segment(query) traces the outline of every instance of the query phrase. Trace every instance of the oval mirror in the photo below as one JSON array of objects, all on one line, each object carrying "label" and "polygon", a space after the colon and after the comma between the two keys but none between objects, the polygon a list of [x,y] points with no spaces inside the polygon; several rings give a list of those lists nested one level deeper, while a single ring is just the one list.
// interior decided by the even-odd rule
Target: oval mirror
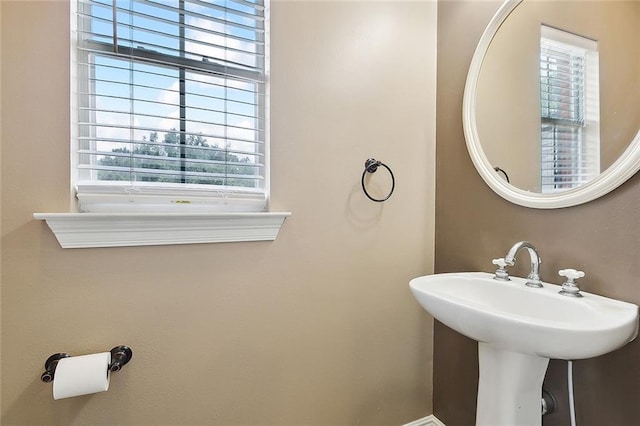
[{"label": "oval mirror", "polygon": [[606,194],[626,181],[640,169],[640,1],[578,1],[544,2],[532,0],[507,0],[493,17],[482,36],[472,59],[464,91],[463,120],[466,143],[474,165],[486,183],[500,196],[518,205],[545,209],[566,207],[585,203]]}]

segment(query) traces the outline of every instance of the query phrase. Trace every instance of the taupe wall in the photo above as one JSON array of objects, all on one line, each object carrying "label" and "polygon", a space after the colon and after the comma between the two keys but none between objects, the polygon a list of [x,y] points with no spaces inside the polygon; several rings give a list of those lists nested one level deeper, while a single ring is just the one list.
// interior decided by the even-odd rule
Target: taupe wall
[{"label": "taupe wall", "polygon": [[[503,255],[514,242],[525,239],[535,244],[544,260],[540,270],[543,279],[559,284],[558,270],[564,267],[573,267],[587,272],[581,286],[588,291],[640,304],[640,282],[638,275],[640,260],[640,175],[636,175],[609,195],[585,205],[552,211],[528,209],[511,204],[494,194],[482,181],[472,164],[466,150],[461,120],[462,96],[467,71],[474,48],[484,28],[501,2],[470,1],[466,2],[445,0],[438,3],[438,51],[436,215],[436,272],[494,270],[491,259]],[[605,356],[574,362],[574,373],[577,422],[580,426],[627,425],[640,424],[640,342],[636,340],[622,349]],[[477,350],[474,342],[437,323],[434,328],[434,414],[449,426],[468,426],[474,423],[477,379]],[[569,424],[566,385],[566,362],[552,360],[544,385],[558,397],[559,410],[543,419],[546,426]],[[514,272],[521,276],[527,271],[528,263],[524,257]]]},{"label": "taupe wall", "polygon": [[[45,224],[32,220],[32,212],[64,212],[69,210],[69,23],[67,1],[5,1],[0,2],[2,55],[2,425],[91,424],[346,425],[403,424],[431,413],[432,326],[428,317],[415,302],[408,289],[409,278],[432,272],[434,213],[435,57],[436,6],[435,2],[272,2],[272,209],[293,211],[275,242],[99,249],[62,250]],[[105,351],[120,343],[132,346],[134,358],[126,368],[113,376],[109,392],[53,402],[50,385],[39,380],[45,358],[59,350],[77,354]],[[381,205],[365,199],[359,187],[364,160],[373,155],[391,166],[397,177],[396,191],[389,201]]]}]

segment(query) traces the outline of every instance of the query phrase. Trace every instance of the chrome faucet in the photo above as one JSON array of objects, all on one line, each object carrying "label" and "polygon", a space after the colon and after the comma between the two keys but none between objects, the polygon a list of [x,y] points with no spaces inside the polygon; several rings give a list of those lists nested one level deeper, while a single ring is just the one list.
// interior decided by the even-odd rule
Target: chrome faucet
[{"label": "chrome faucet", "polygon": [[538,288],[543,287],[539,274],[539,266],[542,261],[533,245],[526,241],[520,241],[513,245],[504,258],[504,262],[509,266],[513,266],[515,263],[517,253],[522,249],[526,249],[529,254],[531,265],[531,270],[527,278],[526,285],[532,287]]}]

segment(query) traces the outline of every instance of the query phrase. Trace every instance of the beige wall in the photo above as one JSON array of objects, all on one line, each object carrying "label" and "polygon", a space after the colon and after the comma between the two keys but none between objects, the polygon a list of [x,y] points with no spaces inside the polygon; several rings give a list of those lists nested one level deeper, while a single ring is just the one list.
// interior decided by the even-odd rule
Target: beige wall
[{"label": "beige wall", "polygon": [[[437,168],[436,227],[436,272],[494,270],[490,259],[504,255],[514,242],[527,239],[537,247],[544,262],[541,266],[541,276],[545,280],[559,284],[558,270],[567,266],[587,272],[581,286],[587,291],[640,304],[640,287],[638,276],[640,259],[640,173],[608,195],[584,205],[556,210],[536,210],[514,205],[497,196],[485,185],[472,164],[465,145],[461,113],[464,84],[471,57],[483,30],[501,2],[444,0],[438,3],[437,163],[450,166]],[[632,343],[608,355],[574,362],[574,375],[577,424],[583,426],[620,425],[640,425],[640,363],[640,339]],[[468,426],[474,423],[477,380],[477,344],[436,322],[434,329],[434,414],[448,426]],[[544,418],[544,426],[569,425],[566,383],[566,362],[552,360],[545,381],[545,387],[555,394],[559,403],[558,411]],[[526,275],[529,264],[524,256],[513,272],[520,276]]]},{"label": "beige wall", "polygon": [[[2,425],[159,424],[383,425],[402,424],[431,413],[431,322],[409,293],[409,278],[432,272],[434,216],[435,51],[436,9],[435,2],[274,2],[272,10],[272,209],[293,211],[275,242],[99,249],[61,249],[47,226],[32,219],[32,212],[63,212],[69,209],[69,63],[68,3],[60,1],[1,1],[2,76]],[[125,369],[113,376],[109,392],[53,402],[50,385],[39,380],[45,358],[59,350],[77,354],[105,351],[118,344],[131,345],[135,357]],[[391,166],[397,177],[396,193],[381,205],[365,199],[359,187],[364,160],[373,155]]]}]

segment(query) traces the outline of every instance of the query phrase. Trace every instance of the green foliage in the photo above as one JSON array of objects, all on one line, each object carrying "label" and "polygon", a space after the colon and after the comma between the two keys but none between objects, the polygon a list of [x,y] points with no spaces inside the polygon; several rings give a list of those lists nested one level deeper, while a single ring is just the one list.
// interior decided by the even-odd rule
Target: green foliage
[{"label": "green foliage", "polygon": [[[240,158],[236,154],[227,152],[216,145],[209,145],[206,139],[201,135],[187,134],[182,145],[180,133],[175,128],[165,133],[160,143],[158,132],[151,132],[148,138],[143,137],[141,142],[133,144],[133,152],[126,148],[113,148],[112,153],[120,155],[107,155],[99,159],[98,164],[106,168],[116,168],[125,170],[99,170],[98,175],[98,180],[117,181],[127,181],[131,180],[153,182],[192,183],[211,185],[220,185],[254,187],[254,179],[241,179],[233,176],[243,175],[248,176],[257,176],[255,167],[251,166],[249,157]],[[208,174],[208,176],[195,176],[194,173]]]}]

